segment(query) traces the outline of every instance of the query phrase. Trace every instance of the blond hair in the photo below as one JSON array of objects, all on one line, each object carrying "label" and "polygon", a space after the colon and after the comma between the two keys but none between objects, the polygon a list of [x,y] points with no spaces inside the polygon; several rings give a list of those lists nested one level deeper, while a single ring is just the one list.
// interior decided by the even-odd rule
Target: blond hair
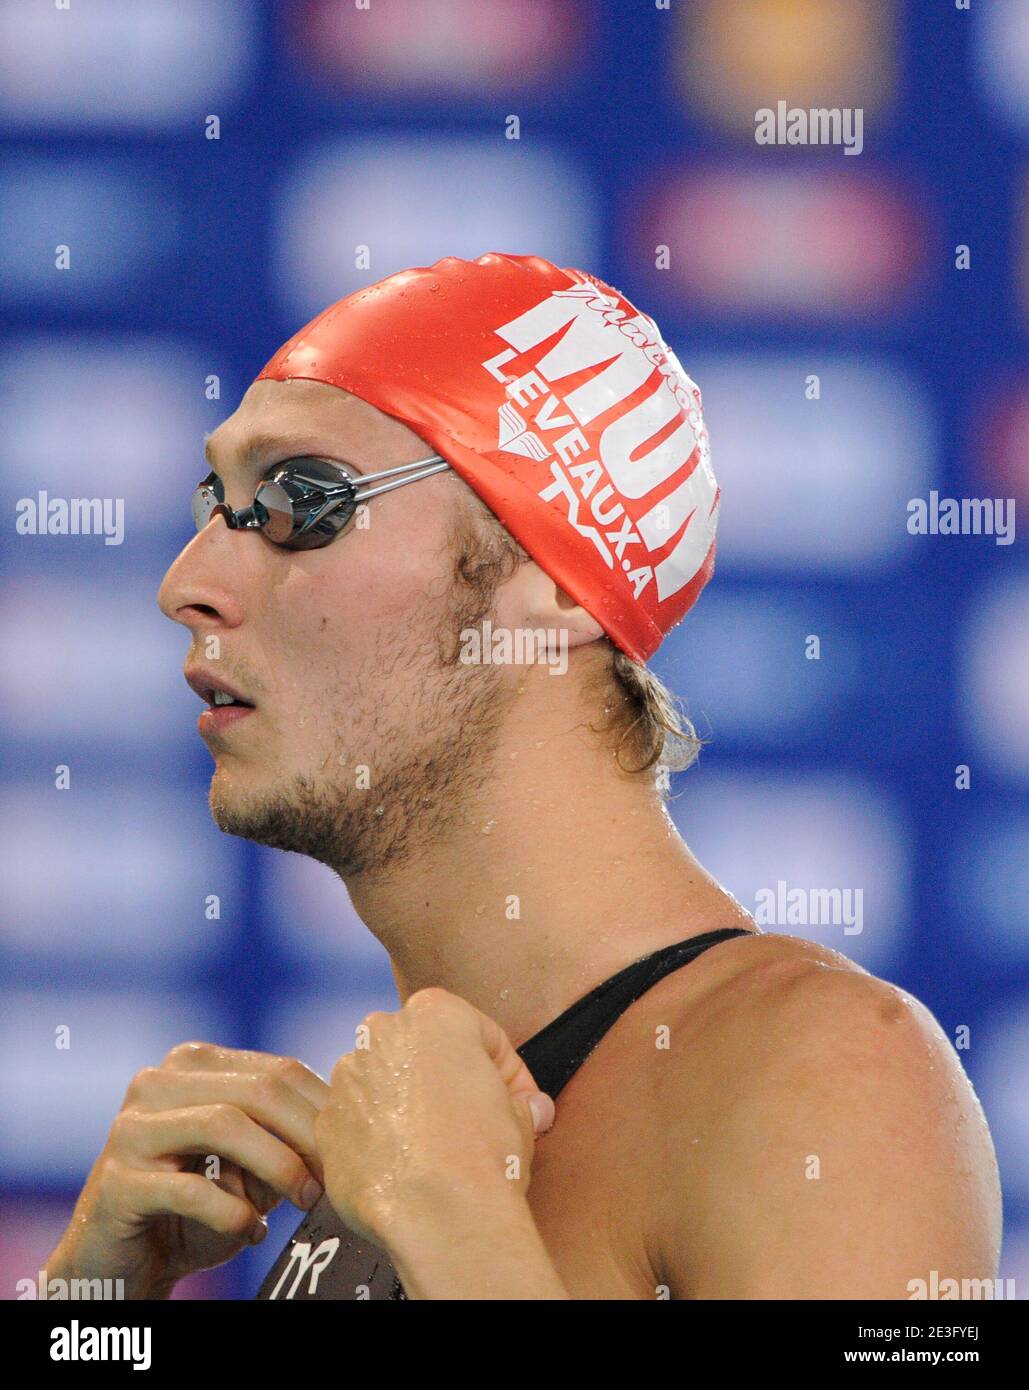
[{"label": "blond hair", "polygon": [[[693,764],[706,740],[700,739],[676,696],[646,665],[631,658],[605,636],[597,644],[606,650],[606,660],[600,661],[592,678],[592,690],[602,707],[600,723],[592,726],[607,738],[619,767],[626,773],[643,773],[655,768],[681,772]],[[456,556],[455,577],[471,590],[483,614],[491,611],[497,588],[531,557],[471,488],[462,488],[464,503],[452,538]]]}]

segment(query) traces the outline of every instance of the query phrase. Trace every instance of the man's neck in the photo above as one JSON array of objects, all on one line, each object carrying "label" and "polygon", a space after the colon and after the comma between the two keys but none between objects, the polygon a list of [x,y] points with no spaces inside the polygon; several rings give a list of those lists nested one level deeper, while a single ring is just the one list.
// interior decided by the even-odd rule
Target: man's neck
[{"label": "man's neck", "polygon": [[696,861],[676,831],[649,774],[630,778],[614,770],[612,754],[583,727],[541,731],[538,717],[521,729],[517,718],[506,728],[493,762],[495,774],[464,809],[459,824],[402,863],[347,883],[356,911],[390,954],[401,1002],[418,989],[437,985],[461,996],[498,1022],[518,1047],[595,986],[631,962],[666,945],[726,926],[754,927],[751,917]]}]

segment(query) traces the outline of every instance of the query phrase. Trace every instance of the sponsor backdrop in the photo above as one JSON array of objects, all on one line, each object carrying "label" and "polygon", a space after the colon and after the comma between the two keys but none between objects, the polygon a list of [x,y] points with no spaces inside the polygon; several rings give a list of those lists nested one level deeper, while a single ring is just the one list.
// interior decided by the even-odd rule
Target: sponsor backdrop
[{"label": "sponsor backdrop", "polygon": [[[1029,13],[1021,0],[925,5],[876,0],[578,3],[573,0],[339,0],[241,5],[232,0],[0,2],[2,397],[5,607],[0,1149],[4,1195],[0,1298],[51,1250],[134,1072],[189,1037],[297,1055],[326,1075],[368,1010],[397,1006],[386,959],[326,869],[219,835],[206,808],[209,756],[194,729],[199,703],[180,678],[187,640],[155,607],[160,577],[190,533],[189,490],[204,472],[201,445],[279,344],[332,300],[403,267],[494,250],[539,256],[600,275],[653,317],[702,393],[721,505],[716,578],[653,660],[709,741],[698,766],[675,778],[674,816],[695,852],[765,926],[826,942],[923,999],[955,1042],[992,1122],[1005,1188],[1007,1231],[1001,1274],[1029,1289],[1029,577],[1020,527],[1029,498]],[[249,1297],[300,1214],[285,1206],[262,1247],[179,1286],[176,1297]]]}]

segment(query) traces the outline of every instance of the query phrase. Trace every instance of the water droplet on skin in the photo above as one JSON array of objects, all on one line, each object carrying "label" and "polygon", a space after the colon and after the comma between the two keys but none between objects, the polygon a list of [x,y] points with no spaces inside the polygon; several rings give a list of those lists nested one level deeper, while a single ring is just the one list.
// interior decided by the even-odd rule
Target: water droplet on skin
[{"label": "water droplet on skin", "polygon": [[506,989],[501,990],[499,996],[502,1000],[506,1000],[508,998],[510,991],[507,987]]},{"label": "water droplet on skin", "polygon": [[380,805],[375,808],[374,815],[380,818],[384,813],[384,806]]},{"label": "water droplet on skin", "polygon": [[491,834],[497,823],[495,819],[491,819],[482,826],[481,831],[482,834]]}]

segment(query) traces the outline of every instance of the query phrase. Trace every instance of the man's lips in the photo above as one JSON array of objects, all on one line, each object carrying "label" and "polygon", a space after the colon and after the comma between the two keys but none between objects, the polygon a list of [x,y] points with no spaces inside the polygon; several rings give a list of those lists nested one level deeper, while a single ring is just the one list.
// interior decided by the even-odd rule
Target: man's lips
[{"label": "man's lips", "polygon": [[231,704],[223,706],[210,707],[202,711],[197,720],[197,729],[201,737],[223,732],[230,726],[256,712],[253,706],[241,704]]},{"label": "man's lips", "polygon": [[224,731],[230,725],[254,712],[254,705],[237,689],[219,675],[215,675],[200,667],[186,668],[184,674],[187,682],[208,706],[200,715],[197,722],[198,732],[202,737]]},{"label": "man's lips", "polygon": [[203,668],[186,668],[184,673],[187,684],[212,708],[232,708],[233,704],[253,709],[253,704],[243,693],[221,677],[217,676]]}]

